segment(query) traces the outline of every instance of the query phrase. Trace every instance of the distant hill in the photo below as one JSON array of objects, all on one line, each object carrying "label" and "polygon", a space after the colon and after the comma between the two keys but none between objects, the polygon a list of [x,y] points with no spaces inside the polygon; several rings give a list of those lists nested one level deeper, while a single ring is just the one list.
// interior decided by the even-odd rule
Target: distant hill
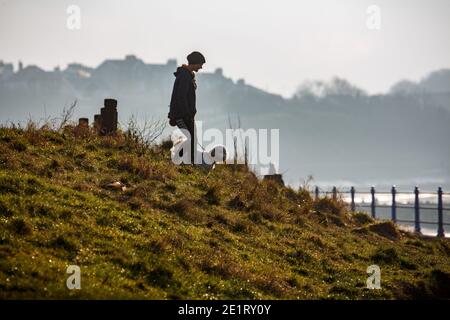
[{"label": "distant hill", "polygon": [[[450,94],[448,90],[449,70],[434,71],[418,83],[402,82],[394,86],[389,94],[371,96],[343,79],[336,78],[329,82],[308,82],[300,86],[299,91],[288,99],[264,91],[246,83],[243,79],[234,81],[224,75],[223,70],[219,68],[213,73],[198,72],[198,120],[204,120],[204,128],[213,127],[223,130],[229,126],[230,117],[236,125],[238,115],[244,128],[279,128],[281,137],[279,170],[286,173],[287,183],[296,184],[311,173],[319,184],[339,183],[344,180],[349,183],[366,187],[372,184],[383,187],[389,184],[403,185],[408,188],[423,181],[430,181],[425,187],[434,190],[438,184],[450,189],[450,146],[446,138],[450,135]],[[137,115],[138,119],[153,118],[166,118],[174,79],[173,73],[178,65],[177,60],[168,60],[166,64],[147,64],[137,57],[130,55],[124,59],[108,60],[93,68],[74,63],[63,70],[44,71],[35,66],[27,66],[15,72],[10,64],[0,63],[0,120],[4,123],[8,121],[25,121],[30,117],[35,120],[59,115],[64,107],[77,98],[76,117],[89,117],[91,121],[102,105],[104,97],[118,98],[120,123],[124,126],[131,115]]]},{"label": "distant hill", "polygon": [[450,111],[450,69],[444,69],[432,72],[417,83],[412,81],[404,80],[399,82],[393,86],[389,92],[393,95],[399,95],[408,98],[409,100],[418,101],[425,107],[434,107],[443,108]]},{"label": "distant hill", "polygon": [[391,93],[398,94],[419,94],[423,93],[434,94],[439,94],[450,93],[450,69],[444,69],[432,72],[417,83],[411,81],[405,80],[401,81],[393,86],[391,89]]},{"label": "distant hill", "polygon": [[[88,130],[66,125],[59,131],[32,125],[24,128],[0,127],[0,299],[343,299],[450,299],[450,244],[448,239],[427,238],[401,231],[390,222],[374,220],[362,212],[350,213],[342,201],[328,198],[312,199],[307,189],[294,190],[270,181],[261,181],[243,166],[219,165],[209,174],[199,168],[188,166],[176,166],[171,162],[167,142],[145,149],[128,135],[121,133],[114,137],[100,137]],[[81,290],[67,290],[66,283],[69,276],[66,270],[71,265],[79,266],[81,271]],[[379,266],[381,271],[381,290],[367,290],[368,268],[371,264]],[[112,189],[110,183],[120,181],[124,185]]]}]

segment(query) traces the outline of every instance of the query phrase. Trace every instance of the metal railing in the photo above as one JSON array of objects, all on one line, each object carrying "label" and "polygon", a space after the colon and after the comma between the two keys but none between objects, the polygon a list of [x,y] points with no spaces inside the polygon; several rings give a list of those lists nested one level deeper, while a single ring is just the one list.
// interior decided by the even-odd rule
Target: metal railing
[{"label": "metal railing", "polygon": [[[441,187],[439,187],[436,193],[430,192],[426,192],[427,195],[434,194],[437,196],[437,207],[420,206],[420,192],[418,186],[415,187],[413,192],[398,192],[395,186],[392,187],[390,192],[376,192],[375,187],[372,186],[369,192],[357,192],[359,194],[371,195],[371,200],[370,204],[360,204],[357,206],[370,208],[371,215],[373,218],[377,218],[376,208],[390,208],[391,214],[390,218],[395,223],[414,223],[414,232],[421,233],[421,224],[426,224],[437,225],[437,237],[445,237],[444,225],[448,226],[450,223],[445,223],[443,211],[450,211],[450,208],[443,208],[443,195],[450,195],[450,193],[444,193]],[[349,191],[338,191],[336,187],[332,187],[332,191],[321,191],[318,186],[316,186],[314,192],[316,200],[319,199],[320,194],[331,194],[333,199],[336,200],[339,194],[350,194],[350,207],[353,213],[356,209],[355,197],[356,191],[354,187],[352,186]],[[397,195],[401,194],[406,194],[410,195],[414,194],[414,205],[412,206],[399,205],[397,202]],[[398,219],[397,214],[397,209],[414,209],[414,220]],[[437,222],[433,221],[427,221],[421,220],[421,210],[437,210]],[[377,204],[376,195],[391,195],[391,205],[383,205]]]}]

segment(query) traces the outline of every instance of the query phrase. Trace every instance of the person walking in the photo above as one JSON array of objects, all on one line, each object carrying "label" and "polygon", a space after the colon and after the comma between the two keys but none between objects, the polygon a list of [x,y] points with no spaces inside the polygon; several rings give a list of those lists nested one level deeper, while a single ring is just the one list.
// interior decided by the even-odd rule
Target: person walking
[{"label": "person walking", "polygon": [[170,125],[172,126],[176,126],[182,130],[187,130],[190,136],[188,139],[187,143],[190,143],[190,153],[189,157],[192,165],[195,163],[196,147],[197,140],[195,126],[195,116],[197,112],[196,107],[196,92],[197,86],[194,72],[198,72],[206,61],[204,56],[200,52],[194,51],[187,56],[188,64],[184,64],[174,72],[175,80],[172,93],[168,116]]}]

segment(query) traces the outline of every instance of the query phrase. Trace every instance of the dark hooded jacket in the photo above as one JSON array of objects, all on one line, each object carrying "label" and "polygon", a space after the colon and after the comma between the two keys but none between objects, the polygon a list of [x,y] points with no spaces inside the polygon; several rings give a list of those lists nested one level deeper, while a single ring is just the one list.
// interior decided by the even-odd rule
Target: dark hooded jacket
[{"label": "dark hooded jacket", "polygon": [[176,78],[174,84],[171,99],[170,106],[170,110],[168,115],[170,119],[174,119],[185,118],[193,119],[196,113],[196,92],[195,94],[196,87],[194,82],[194,78],[188,70],[182,67],[178,67],[174,74]]}]

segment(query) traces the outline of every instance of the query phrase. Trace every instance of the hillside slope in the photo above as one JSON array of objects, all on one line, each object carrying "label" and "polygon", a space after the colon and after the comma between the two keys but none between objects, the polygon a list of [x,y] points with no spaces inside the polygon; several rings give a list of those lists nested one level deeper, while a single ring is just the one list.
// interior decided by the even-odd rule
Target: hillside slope
[{"label": "hillside slope", "polygon": [[[200,169],[187,166],[176,166],[171,163],[167,143],[146,149],[125,134],[114,137],[98,137],[92,133],[67,126],[60,133],[44,128],[38,129],[31,125],[27,128],[0,128],[0,298],[48,298],[229,299],[301,299],[332,298],[337,299],[450,298],[450,243],[443,239],[426,239],[399,231],[391,223],[374,221],[363,213],[349,214],[342,202],[324,198],[314,202],[307,191],[280,187],[272,182],[260,181],[243,167],[227,165],[218,166],[209,175]],[[381,267],[381,290],[366,289],[367,267],[375,263]],[[68,290],[66,286],[68,265],[78,265],[81,269],[81,290]],[[125,190],[108,188],[107,184],[121,180],[126,186]]]}]

